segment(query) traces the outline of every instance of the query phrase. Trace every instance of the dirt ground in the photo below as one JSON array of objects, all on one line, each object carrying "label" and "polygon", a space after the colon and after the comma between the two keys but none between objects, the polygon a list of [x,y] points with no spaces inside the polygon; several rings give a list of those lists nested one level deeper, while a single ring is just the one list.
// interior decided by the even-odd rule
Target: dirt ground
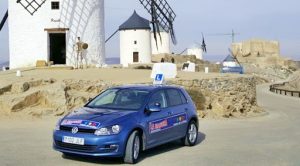
[{"label": "dirt ground", "polygon": [[[16,71],[14,70],[10,71],[0,72],[0,87],[4,85],[10,84],[15,82],[33,79],[47,79],[52,78],[58,80],[74,79],[87,80],[102,80],[113,83],[124,84],[136,83],[147,82],[151,82],[154,80],[150,78],[151,70],[124,69],[112,68],[102,69],[92,68],[90,69],[78,70],[56,69],[25,69],[21,70],[23,77],[16,77]],[[230,74],[211,73],[207,74],[198,72],[185,72],[179,71],[176,79],[192,80],[202,78],[210,78],[233,77],[242,77],[242,75]]]}]

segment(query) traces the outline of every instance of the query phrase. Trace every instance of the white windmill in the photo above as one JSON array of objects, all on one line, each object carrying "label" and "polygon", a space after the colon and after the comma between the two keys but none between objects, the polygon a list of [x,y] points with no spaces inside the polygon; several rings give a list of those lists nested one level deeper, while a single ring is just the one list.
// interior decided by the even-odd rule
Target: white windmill
[{"label": "white windmill", "polygon": [[145,19],[140,16],[134,10],[134,12],[130,18],[126,21],[119,27],[120,35],[120,61],[123,66],[127,68],[129,64],[148,63],[151,63],[151,53],[150,32],[151,28],[148,20]]},{"label": "white windmill", "polygon": [[[53,1],[49,0],[9,0],[8,9],[0,24],[0,32],[7,19],[9,19],[9,26],[10,68],[15,68],[35,66],[37,60],[43,60],[47,62],[51,61],[55,64],[59,64],[71,66],[75,66],[77,57],[76,48],[74,47],[79,36],[81,41],[90,45],[83,56],[88,65],[101,65],[105,63],[105,42],[104,19],[104,0],[57,0]],[[157,41],[160,35],[158,30],[160,25],[165,30],[170,32],[172,41],[176,43],[173,27],[173,23],[175,19],[176,15],[166,0],[139,0],[144,7],[152,16],[151,22],[155,40]]]},{"label": "white windmill", "polygon": [[[157,41],[155,40],[154,36],[154,32],[151,33],[151,37],[152,53],[154,55],[165,54],[169,54],[171,53],[170,46],[170,36],[169,32],[165,31],[160,25],[159,29],[160,35],[160,39]],[[157,44],[155,43],[157,42]]]}]

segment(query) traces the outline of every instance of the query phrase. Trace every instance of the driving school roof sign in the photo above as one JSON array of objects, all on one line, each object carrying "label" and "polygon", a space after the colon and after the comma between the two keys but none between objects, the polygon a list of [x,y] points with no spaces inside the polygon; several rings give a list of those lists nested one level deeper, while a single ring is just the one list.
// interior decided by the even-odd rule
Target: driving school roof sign
[{"label": "driving school roof sign", "polygon": [[165,79],[164,81],[164,75],[162,74],[157,74],[154,80],[153,84],[155,85],[159,85],[164,84]]}]

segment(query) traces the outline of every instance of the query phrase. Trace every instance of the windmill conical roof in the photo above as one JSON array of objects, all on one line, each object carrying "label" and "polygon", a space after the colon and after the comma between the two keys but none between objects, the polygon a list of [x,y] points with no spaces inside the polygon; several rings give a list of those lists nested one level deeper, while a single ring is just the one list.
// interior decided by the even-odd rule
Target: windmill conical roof
[{"label": "windmill conical roof", "polygon": [[224,60],[224,62],[235,62],[235,59],[230,55],[228,55]]},{"label": "windmill conical roof", "polygon": [[134,12],[130,18],[122,24],[119,28],[119,30],[124,30],[141,29],[149,29],[149,30],[151,29],[149,20],[146,19],[138,15],[136,11],[134,11]]}]

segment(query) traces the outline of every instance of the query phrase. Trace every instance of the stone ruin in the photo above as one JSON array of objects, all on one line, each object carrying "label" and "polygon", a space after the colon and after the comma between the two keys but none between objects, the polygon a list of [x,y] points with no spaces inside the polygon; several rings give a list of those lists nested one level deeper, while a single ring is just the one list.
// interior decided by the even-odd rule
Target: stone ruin
[{"label": "stone ruin", "polygon": [[232,46],[232,51],[235,55],[241,64],[255,64],[261,67],[273,66],[275,65],[279,66],[296,67],[296,63],[292,62],[294,61],[288,59],[281,56],[280,51],[280,43],[277,41],[272,41],[258,39],[254,39],[250,40],[238,43],[233,43]]}]

